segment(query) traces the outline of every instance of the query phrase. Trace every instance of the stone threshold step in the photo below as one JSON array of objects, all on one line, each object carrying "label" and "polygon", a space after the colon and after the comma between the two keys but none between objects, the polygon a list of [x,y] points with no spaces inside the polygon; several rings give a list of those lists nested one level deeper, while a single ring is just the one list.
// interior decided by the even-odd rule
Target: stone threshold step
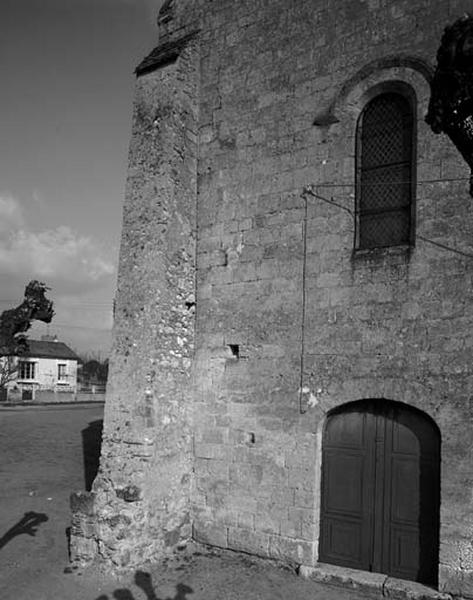
[{"label": "stone threshold step", "polygon": [[325,584],[347,588],[360,593],[368,594],[372,597],[384,597],[396,600],[452,600],[452,596],[416,582],[399,579],[378,573],[367,572],[323,563],[319,563],[313,567],[301,565],[298,573],[305,578]]}]

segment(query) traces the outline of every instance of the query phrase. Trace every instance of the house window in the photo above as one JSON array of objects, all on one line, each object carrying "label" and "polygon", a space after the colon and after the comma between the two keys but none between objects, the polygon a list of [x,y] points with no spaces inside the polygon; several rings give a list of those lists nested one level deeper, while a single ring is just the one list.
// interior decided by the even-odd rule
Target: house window
[{"label": "house window", "polygon": [[58,364],[58,380],[66,380],[67,378],[66,368],[66,364],[60,364],[62,363]]},{"label": "house window", "polygon": [[357,128],[356,175],[356,234],[355,247],[360,250],[409,244],[413,243],[414,207],[413,199],[415,176],[414,162],[415,146],[415,138],[414,101],[405,94],[393,91],[375,96],[365,107],[360,116]]},{"label": "house window", "polygon": [[35,380],[35,371],[36,363],[32,362],[20,361],[19,364],[19,380]]}]

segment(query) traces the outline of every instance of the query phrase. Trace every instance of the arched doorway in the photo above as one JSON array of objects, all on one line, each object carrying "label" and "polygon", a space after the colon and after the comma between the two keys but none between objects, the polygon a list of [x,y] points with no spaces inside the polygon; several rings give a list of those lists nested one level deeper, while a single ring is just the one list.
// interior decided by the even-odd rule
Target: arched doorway
[{"label": "arched doorway", "polygon": [[433,585],[437,585],[440,490],[440,436],[437,426],[425,413],[400,403],[383,400],[368,400],[350,403],[329,414],[323,437],[322,472],[321,530],[319,552],[319,561],[380,573]]}]

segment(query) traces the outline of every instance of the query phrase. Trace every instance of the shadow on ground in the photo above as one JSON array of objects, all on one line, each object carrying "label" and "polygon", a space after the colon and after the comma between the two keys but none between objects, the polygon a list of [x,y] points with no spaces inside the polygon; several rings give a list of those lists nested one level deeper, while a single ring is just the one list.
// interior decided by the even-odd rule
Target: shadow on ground
[{"label": "shadow on ground", "polygon": [[48,521],[48,516],[43,513],[38,513],[31,511],[25,513],[23,517],[0,538],[0,549],[2,548],[17,536],[25,534],[33,537],[36,535],[38,526],[42,523]]},{"label": "shadow on ground", "polygon": [[[144,592],[147,600],[189,600],[187,595],[193,593],[193,589],[186,585],[180,583],[176,585],[176,595],[172,598],[161,599],[157,596],[152,585],[152,578],[150,574],[142,571],[136,571],[134,580],[137,587],[138,587]],[[113,598],[116,600],[135,600],[133,594],[127,589],[118,589],[113,592]],[[109,600],[109,596],[105,595],[101,595],[95,600]]]},{"label": "shadow on ground", "polygon": [[84,465],[85,490],[89,491],[91,490],[92,484],[97,474],[99,466],[101,448],[103,424],[103,420],[101,419],[90,422],[88,426],[82,430],[83,461]]}]

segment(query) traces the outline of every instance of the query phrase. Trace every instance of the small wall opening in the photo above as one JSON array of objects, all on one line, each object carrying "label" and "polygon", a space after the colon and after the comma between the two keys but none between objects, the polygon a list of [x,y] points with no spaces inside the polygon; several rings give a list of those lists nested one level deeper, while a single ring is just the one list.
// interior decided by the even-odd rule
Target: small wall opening
[{"label": "small wall opening", "polygon": [[240,348],[238,344],[229,344],[228,347],[230,351],[232,356],[237,359],[241,358],[240,357]]}]

